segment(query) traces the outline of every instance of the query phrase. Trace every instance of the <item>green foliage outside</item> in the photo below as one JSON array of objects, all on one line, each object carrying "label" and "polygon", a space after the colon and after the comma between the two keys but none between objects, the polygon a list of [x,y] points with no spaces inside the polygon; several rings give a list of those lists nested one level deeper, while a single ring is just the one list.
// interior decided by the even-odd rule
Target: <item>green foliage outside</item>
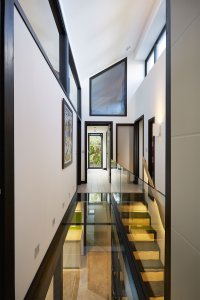
[{"label": "green foliage outside", "polygon": [[101,167],[101,136],[90,136],[90,149],[89,147],[90,155],[90,166],[93,167]]}]

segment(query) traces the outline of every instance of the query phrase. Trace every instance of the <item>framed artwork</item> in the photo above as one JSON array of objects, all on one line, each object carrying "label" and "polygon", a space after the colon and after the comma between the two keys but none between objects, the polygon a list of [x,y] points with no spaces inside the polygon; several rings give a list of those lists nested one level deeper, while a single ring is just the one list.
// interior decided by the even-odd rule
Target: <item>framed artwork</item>
[{"label": "framed artwork", "polygon": [[62,105],[62,167],[63,169],[67,167],[68,165],[72,163],[73,155],[73,113],[71,109],[65,100],[63,98]]}]

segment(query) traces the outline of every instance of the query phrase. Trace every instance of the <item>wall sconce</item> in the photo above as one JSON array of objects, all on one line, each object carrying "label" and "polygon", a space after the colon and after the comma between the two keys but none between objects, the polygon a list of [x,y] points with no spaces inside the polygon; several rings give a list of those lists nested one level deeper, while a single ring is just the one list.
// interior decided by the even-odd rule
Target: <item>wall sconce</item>
[{"label": "wall sconce", "polygon": [[157,137],[161,135],[161,126],[158,124],[154,123],[153,126],[153,136]]}]

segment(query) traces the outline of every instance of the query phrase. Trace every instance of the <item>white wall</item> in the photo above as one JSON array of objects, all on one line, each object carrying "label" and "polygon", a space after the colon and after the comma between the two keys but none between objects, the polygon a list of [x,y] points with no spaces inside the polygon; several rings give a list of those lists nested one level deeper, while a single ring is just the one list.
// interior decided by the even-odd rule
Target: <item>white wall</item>
[{"label": "white wall", "polygon": [[179,299],[183,300],[192,299],[199,299],[200,292],[199,288],[200,270],[200,240],[199,236],[200,220],[199,179],[200,161],[199,157],[200,149],[200,120],[199,116],[200,108],[200,103],[199,99],[200,91],[200,86],[199,82],[200,74],[200,0],[171,0],[171,15],[172,45],[171,49],[172,53],[171,72],[172,89],[171,98],[171,112],[172,116],[171,125],[171,140],[172,144],[171,149],[172,154],[171,171],[171,178],[172,190],[171,201],[172,229],[171,264],[172,268],[171,275],[171,300]]},{"label": "white wall", "polygon": [[[165,72],[166,61],[164,52],[161,56],[145,79],[144,78],[144,64],[141,62],[135,62],[132,56],[128,57],[128,65],[127,67],[128,71],[127,75],[128,79],[127,86],[127,117],[93,117],[89,116],[89,79],[81,83],[82,87],[82,112],[83,128],[82,132],[84,132],[84,121],[95,120],[104,121],[102,120],[113,121],[113,143],[114,161],[116,158],[116,123],[132,123],[142,115],[144,114],[144,155],[148,163],[148,120],[153,117],[155,117],[155,122],[161,125],[161,136],[156,137],[155,144],[156,142],[155,151],[155,182],[156,186],[161,192],[165,193],[165,98]],[[84,180],[84,134],[82,134],[82,180]]]},{"label": "white wall", "polygon": [[153,117],[155,117],[155,123],[160,124],[161,128],[161,134],[159,137],[155,137],[155,184],[158,190],[165,193],[165,107],[166,95],[165,97],[166,89],[165,85],[166,75],[165,67],[166,69],[166,63],[165,52],[164,52],[154,66],[148,75],[137,90],[133,97],[132,104],[133,119],[135,120],[144,114],[144,157],[148,163],[148,120]]},{"label": "white wall", "polygon": [[131,123],[135,120],[133,119],[132,104],[132,99],[135,92],[138,87],[141,83],[144,77],[144,62],[137,62],[133,60],[131,55],[128,59],[128,68],[127,73],[128,77],[127,88],[127,110],[128,114],[127,117],[93,117],[89,116],[89,79],[85,80],[81,82],[82,92],[82,122],[82,155],[81,159],[82,163],[82,180],[84,181],[85,159],[85,148],[84,125],[84,121],[113,121],[113,155],[114,161],[116,158],[116,123]]},{"label": "white wall", "polygon": [[133,126],[118,126],[118,143],[117,148],[118,152],[117,155],[117,162],[124,167],[129,170],[133,172],[133,137],[134,133]]},{"label": "white wall", "polygon": [[[76,128],[77,124],[76,119],[76,114],[73,112],[73,163],[62,171],[62,127],[61,116],[62,100],[65,96],[61,88],[43,57],[18,13],[15,8],[15,69],[14,73],[15,85],[15,262],[16,300],[23,299],[44,256],[73,195],[76,190],[76,139],[77,135]],[[38,257],[34,259],[34,250],[38,244],[40,244]],[[55,225],[51,224],[55,217]]]}]

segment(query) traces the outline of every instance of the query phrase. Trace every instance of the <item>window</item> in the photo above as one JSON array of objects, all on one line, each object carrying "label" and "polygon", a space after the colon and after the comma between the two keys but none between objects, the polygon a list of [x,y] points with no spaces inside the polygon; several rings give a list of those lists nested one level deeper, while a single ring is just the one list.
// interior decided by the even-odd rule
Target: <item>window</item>
[{"label": "window", "polygon": [[153,47],[150,52],[145,61],[145,76],[149,73],[155,63],[159,58],[163,52],[166,48],[166,27],[165,25],[161,32]]},{"label": "window", "polygon": [[166,48],[166,30],[165,30],[158,41],[157,45],[156,46],[156,58],[157,60]]},{"label": "window", "polygon": [[154,50],[150,55],[148,59],[147,60],[146,66],[147,70],[146,68],[147,75],[149,73],[152,68],[154,64],[155,59],[155,55]]},{"label": "window", "polygon": [[35,33],[50,62],[57,74],[59,74],[59,32],[56,25],[49,2],[45,0],[18,0]]},{"label": "window", "polygon": [[91,78],[90,79],[90,115],[95,116],[125,116],[127,113],[127,58],[121,61],[101,72]]}]

